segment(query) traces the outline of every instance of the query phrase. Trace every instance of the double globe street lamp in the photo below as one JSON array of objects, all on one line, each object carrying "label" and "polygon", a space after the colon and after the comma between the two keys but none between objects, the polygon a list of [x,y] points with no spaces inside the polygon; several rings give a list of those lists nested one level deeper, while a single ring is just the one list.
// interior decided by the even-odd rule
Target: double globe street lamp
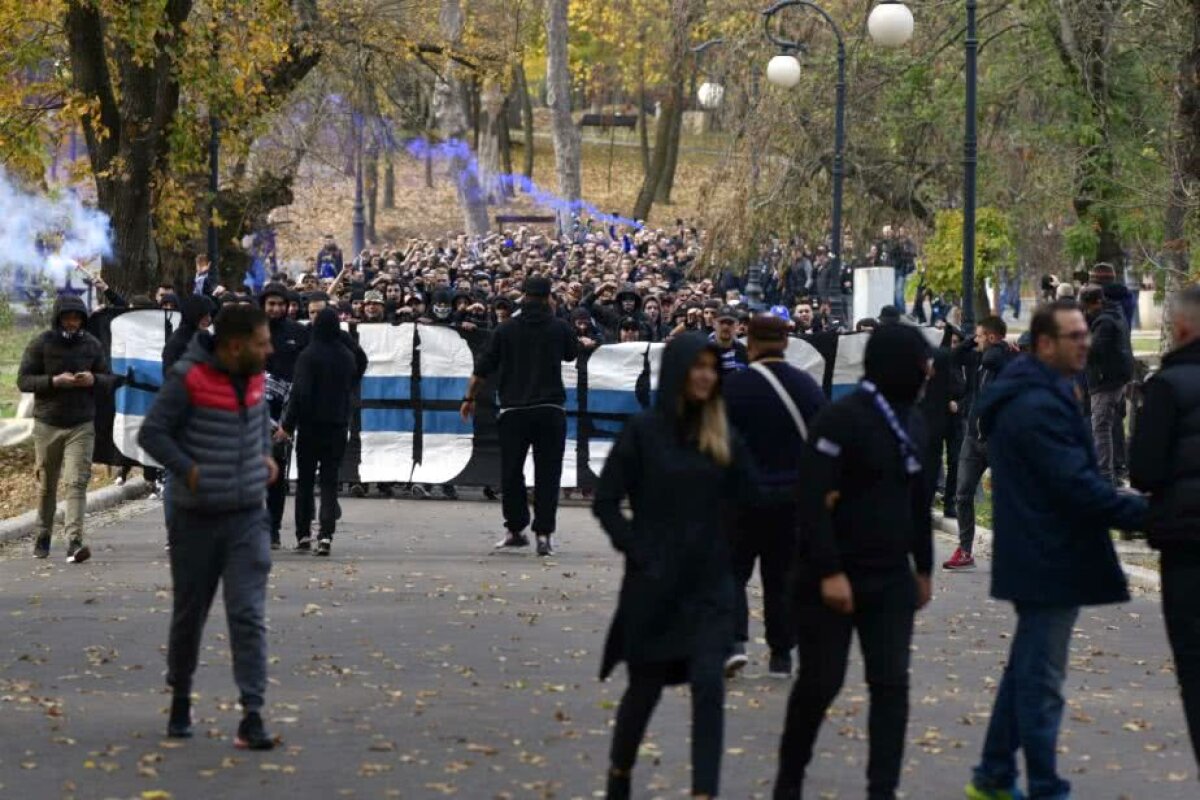
[{"label": "double globe street lamp", "polygon": [[[792,7],[806,7],[818,13],[829,24],[837,40],[837,72],[834,149],[832,169],[833,199],[831,226],[831,268],[840,271],[842,258],[842,214],[845,132],[844,118],[846,90],[845,69],[846,59],[844,38],[841,29],[830,15],[812,0],[781,0],[763,12],[766,37],[782,51],[768,62],[766,73],[769,82],[784,89],[791,89],[799,84],[802,72],[801,64],[796,54],[805,52],[806,44],[786,39],[772,31],[772,19],[783,10]],[[907,7],[894,0],[884,0],[874,8],[868,21],[868,30],[873,40],[881,46],[898,47],[908,42],[912,35],[914,26],[913,16]]]}]

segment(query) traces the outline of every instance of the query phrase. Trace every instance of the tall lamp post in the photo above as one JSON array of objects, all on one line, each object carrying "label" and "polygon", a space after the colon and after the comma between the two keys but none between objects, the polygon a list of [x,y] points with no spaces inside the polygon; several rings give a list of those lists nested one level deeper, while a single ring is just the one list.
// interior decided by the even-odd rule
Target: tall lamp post
[{"label": "tall lamp post", "polygon": [[834,147],[832,173],[833,189],[831,229],[831,245],[832,267],[840,272],[842,256],[842,209],[844,166],[844,118],[846,89],[845,70],[846,58],[844,40],[841,29],[827,12],[811,0],[781,0],[762,12],[764,19],[764,28],[768,39],[781,49],[781,53],[771,59],[767,67],[767,79],[773,84],[789,90],[799,84],[801,76],[801,65],[795,54],[804,52],[807,46],[800,42],[784,39],[771,31],[771,19],[784,9],[796,6],[808,7],[817,12],[831,26],[837,41],[837,72]]},{"label": "tall lamp post", "polygon": [[360,53],[359,58],[359,72],[363,88],[359,94],[361,109],[352,110],[352,119],[355,126],[355,146],[356,150],[355,165],[355,196],[352,220],[352,259],[357,260],[366,246],[365,235],[366,222],[364,208],[363,165],[364,146],[363,119],[366,79]]}]

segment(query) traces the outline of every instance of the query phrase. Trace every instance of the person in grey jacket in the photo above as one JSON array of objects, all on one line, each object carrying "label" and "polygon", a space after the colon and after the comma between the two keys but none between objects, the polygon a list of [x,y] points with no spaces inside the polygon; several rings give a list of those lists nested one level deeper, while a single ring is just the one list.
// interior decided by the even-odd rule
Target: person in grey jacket
[{"label": "person in grey jacket", "polygon": [[236,680],[244,713],[234,744],[241,749],[270,750],[275,741],[265,732],[261,716],[267,682],[265,603],[270,566],[269,523],[265,502],[267,488],[279,475],[271,456],[270,417],[263,371],[272,346],[266,315],[257,306],[227,305],[216,318],[214,336],[200,331],[167,376],[139,431],[138,444],[172,475],[165,502],[171,506],[169,537],[174,606],[169,637],[167,682],[174,691],[167,736],[186,739],[192,735],[190,694],[205,622],[218,584],[222,582]]}]

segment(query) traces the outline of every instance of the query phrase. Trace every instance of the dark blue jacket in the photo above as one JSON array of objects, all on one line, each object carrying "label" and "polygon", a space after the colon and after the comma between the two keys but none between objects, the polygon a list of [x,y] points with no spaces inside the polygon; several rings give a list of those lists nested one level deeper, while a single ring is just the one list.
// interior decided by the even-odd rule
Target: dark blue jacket
[{"label": "dark blue jacket", "polygon": [[1127,601],[1127,585],[1110,536],[1109,528],[1137,529],[1144,521],[1147,505],[1143,497],[1118,493],[1099,473],[1091,435],[1072,393],[1072,383],[1033,357],[1023,356],[1012,363],[990,384],[979,401],[981,427],[988,444],[988,457],[992,472],[994,534],[991,596],[1019,604],[1050,606],[1079,606]]}]

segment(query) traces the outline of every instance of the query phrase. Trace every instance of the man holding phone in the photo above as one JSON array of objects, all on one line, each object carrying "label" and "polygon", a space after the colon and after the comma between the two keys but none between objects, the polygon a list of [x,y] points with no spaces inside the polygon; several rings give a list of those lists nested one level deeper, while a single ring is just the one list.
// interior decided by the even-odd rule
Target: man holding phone
[{"label": "man holding phone", "polygon": [[68,540],[67,559],[68,563],[82,563],[90,558],[90,550],[84,543],[83,523],[94,441],[95,393],[100,390],[111,390],[114,384],[105,350],[100,341],[85,330],[86,308],[79,296],[65,295],[57,299],[53,308],[51,329],[37,336],[27,347],[19,367],[18,386],[21,391],[35,394],[34,431],[36,474],[40,487],[35,557],[48,558],[55,513],[59,478],[65,474],[66,490],[65,532]]}]

